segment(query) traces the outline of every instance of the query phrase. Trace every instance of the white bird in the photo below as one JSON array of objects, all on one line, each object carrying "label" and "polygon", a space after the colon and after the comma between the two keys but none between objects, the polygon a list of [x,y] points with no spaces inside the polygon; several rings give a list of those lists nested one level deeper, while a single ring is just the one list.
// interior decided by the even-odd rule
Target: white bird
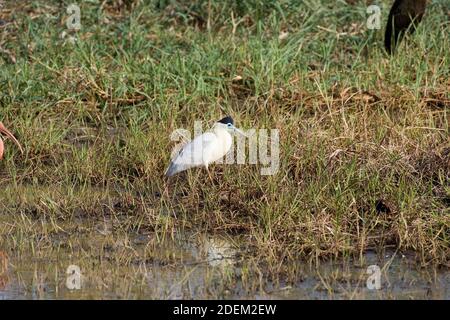
[{"label": "white bird", "polygon": [[211,178],[208,168],[209,164],[218,160],[225,156],[232,146],[232,137],[230,132],[237,132],[245,136],[245,133],[235,127],[233,120],[229,115],[215,123],[211,130],[204,133],[196,137],[190,142],[183,147],[173,159],[166,171],[165,175],[169,177],[191,168],[196,167],[204,166],[207,170],[210,177]]}]

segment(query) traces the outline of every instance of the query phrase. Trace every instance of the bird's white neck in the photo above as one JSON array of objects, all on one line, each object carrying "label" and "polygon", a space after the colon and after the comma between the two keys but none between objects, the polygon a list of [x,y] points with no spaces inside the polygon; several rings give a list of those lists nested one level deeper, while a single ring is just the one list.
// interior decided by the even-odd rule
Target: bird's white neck
[{"label": "bird's white neck", "polygon": [[219,139],[217,140],[222,142],[222,146],[225,151],[226,149],[225,153],[230,149],[232,142],[232,137],[228,130],[221,125],[220,124],[216,124],[213,128],[213,132],[217,137]]}]

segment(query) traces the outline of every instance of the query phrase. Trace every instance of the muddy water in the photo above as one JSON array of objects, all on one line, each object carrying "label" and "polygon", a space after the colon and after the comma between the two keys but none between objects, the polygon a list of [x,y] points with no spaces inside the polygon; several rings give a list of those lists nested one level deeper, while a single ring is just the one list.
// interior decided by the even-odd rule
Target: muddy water
[{"label": "muddy water", "polygon": [[110,251],[109,255],[94,256],[91,247],[102,246],[101,239],[103,233],[99,239],[87,239],[91,249],[86,248],[75,257],[69,247],[48,258],[35,252],[33,256],[0,253],[0,299],[206,299],[381,299],[450,299],[450,275],[447,269],[419,268],[412,257],[398,252],[386,252],[379,254],[368,252],[357,261],[350,259],[342,259],[338,261],[324,261],[315,264],[299,262],[297,267],[300,271],[297,280],[288,283],[281,280],[274,282],[268,280],[263,271],[259,270],[256,279],[249,275],[256,273],[246,261],[243,249],[229,238],[212,237],[181,238],[167,243],[140,260],[140,250],[147,245],[148,235],[137,236],[131,241],[123,241],[116,247],[102,247],[103,251]]}]

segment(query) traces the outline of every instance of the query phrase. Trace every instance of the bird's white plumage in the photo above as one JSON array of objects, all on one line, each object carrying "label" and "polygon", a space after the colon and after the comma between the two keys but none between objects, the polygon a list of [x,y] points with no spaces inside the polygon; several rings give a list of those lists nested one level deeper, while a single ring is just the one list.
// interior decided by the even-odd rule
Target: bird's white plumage
[{"label": "bird's white plumage", "polygon": [[170,164],[166,172],[166,175],[171,176],[177,173],[194,167],[203,166],[207,168],[209,164],[218,160],[225,156],[230,149],[232,144],[232,138],[225,125],[218,123],[216,123],[212,130],[198,136],[184,146]]}]

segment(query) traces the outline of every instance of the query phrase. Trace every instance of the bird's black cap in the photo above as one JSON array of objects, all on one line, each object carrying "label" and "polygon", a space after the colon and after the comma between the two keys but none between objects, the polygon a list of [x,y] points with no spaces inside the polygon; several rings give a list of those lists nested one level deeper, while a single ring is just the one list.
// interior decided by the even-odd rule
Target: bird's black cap
[{"label": "bird's black cap", "polygon": [[232,118],[230,117],[232,116],[228,116],[218,121],[219,123],[228,124],[230,124],[228,123],[234,124],[234,122]]}]

